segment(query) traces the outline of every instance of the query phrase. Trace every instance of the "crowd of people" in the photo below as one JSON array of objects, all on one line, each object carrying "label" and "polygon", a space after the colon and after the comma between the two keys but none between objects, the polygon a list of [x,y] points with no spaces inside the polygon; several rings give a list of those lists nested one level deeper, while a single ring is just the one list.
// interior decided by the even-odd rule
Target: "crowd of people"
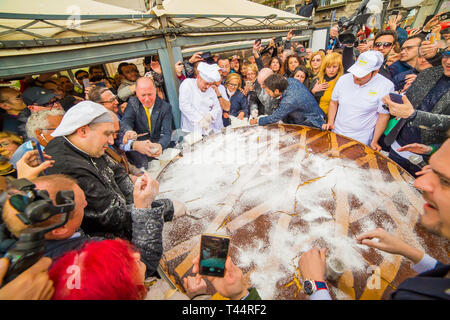
[{"label": "crowd of people", "polygon": [[[157,296],[145,280],[158,275],[157,268],[163,252],[162,235],[163,224],[186,213],[185,205],[169,199],[157,199],[159,184],[146,171],[150,163],[162,155],[165,149],[176,147],[174,120],[158,55],[144,58],[145,73],[141,75],[135,63],[121,62],[114,77],[108,77],[101,65],[75,72],[73,81],[68,76],[52,73],[20,79],[20,87],[0,86],[0,107],[2,111],[2,129],[0,133],[1,175],[29,179],[39,190],[46,190],[54,201],[59,190],[73,190],[75,206],[66,224],[45,235],[45,257],[0,289],[0,299],[143,299]],[[245,120],[248,125],[264,125],[281,122],[329,130],[356,140],[386,154],[411,174],[420,176],[415,183],[416,188],[423,190],[427,206],[420,222],[429,229],[450,240],[449,219],[450,143],[447,139],[450,126],[450,73],[449,28],[440,30],[439,13],[421,28],[410,33],[399,27],[399,16],[390,18],[388,28],[370,34],[360,33],[366,39],[352,45],[339,42],[339,27],[332,27],[326,48],[314,52],[293,40],[293,30],[289,31],[284,41],[275,38],[266,46],[256,40],[249,57],[214,55],[197,52],[187,60],[177,62],[175,68],[179,83],[179,105],[182,133],[206,136],[220,132],[223,128]],[[377,230],[359,237],[362,244],[409,258],[417,265],[417,272],[429,271],[417,279],[418,287],[412,294],[409,288],[400,286],[391,298],[449,297],[435,288],[423,293],[421,278],[438,277],[450,268],[382,230]],[[204,294],[209,281],[222,296],[232,299],[260,299],[256,289],[247,287],[240,269],[228,257],[224,279],[198,275],[198,256],[193,262],[193,276],[184,278],[184,288],[188,295],[175,294],[176,299],[210,299]],[[20,210],[9,199],[20,191],[2,186],[5,192],[0,223],[0,254],[4,254],[16,244],[22,232],[33,227],[18,217]],[[314,248],[300,257],[299,266],[305,281],[309,281],[311,299],[330,299],[324,277],[326,251]],[[67,285],[73,275],[66,270],[74,265],[83,270],[83,286]],[[8,268],[9,260],[2,257],[0,261],[0,284]],[[57,215],[38,226],[48,226],[58,219]],[[412,155],[419,155],[422,164],[410,161]],[[432,32],[437,36],[431,41],[427,35]],[[22,290],[25,282],[30,288]]]}]

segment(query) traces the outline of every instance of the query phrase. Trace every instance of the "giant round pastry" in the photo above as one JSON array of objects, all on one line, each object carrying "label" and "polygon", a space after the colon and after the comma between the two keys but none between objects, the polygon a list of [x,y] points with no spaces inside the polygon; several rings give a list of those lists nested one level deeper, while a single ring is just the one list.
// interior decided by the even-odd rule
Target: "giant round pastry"
[{"label": "giant round pastry", "polygon": [[[264,127],[255,126],[224,130],[183,150],[183,156],[169,164],[158,177],[160,184],[160,196],[184,202],[188,210],[187,214],[165,224],[163,235],[164,254],[161,263],[162,268],[182,291],[182,278],[192,274],[192,260],[199,254],[201,234],[208,233],[231,236],[230,254],[235,264],[241,268],[249,285],[256,288],[263,299],[306,299],[302,289],[302,279],[297,263],[300,255],[314,246],[327,247],[327,261],[336,263],[345,269],[327,281],[333,299],[387,299],[392,291],[405,279],[415,275],[408,260],[400,256],[384,253],[357,243],[355,238],[362,233],[381,227],[399,236],[406,241],[445,263],[448,259],[449,242],[429,233],[417,223],[424,204],[421,194],[413,187],[414,178],[394,162],[363,144],[341,135],[308,127],[291,125],[273,125]],[[214,287],[208,286],[209,293],[214,294]]]}]

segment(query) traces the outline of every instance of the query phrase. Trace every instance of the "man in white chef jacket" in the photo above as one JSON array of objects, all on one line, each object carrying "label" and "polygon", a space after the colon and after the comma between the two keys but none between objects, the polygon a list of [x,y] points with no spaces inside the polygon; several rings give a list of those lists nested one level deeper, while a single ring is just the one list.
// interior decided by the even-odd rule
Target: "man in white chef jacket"
[{"label": "man in white chef jacket", "polygon": [[223,127],[222,114],[222,110],[215,90],[211,87],[215,82],[220,81],[221,77],[216,64],[212,65],[202,62],[200,62],[197,68],[199,76],[195,79],[185,79],[181,84],[179,90],[179,106],[181,113],[181,129],[185,132],[193,132],[197,134],[208,135],[220,131]]}]

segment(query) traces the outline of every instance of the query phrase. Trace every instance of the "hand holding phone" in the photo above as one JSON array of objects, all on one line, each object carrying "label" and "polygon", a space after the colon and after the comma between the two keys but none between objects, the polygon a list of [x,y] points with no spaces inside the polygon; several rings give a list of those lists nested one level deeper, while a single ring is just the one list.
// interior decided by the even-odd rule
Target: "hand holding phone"
[{"label": "hand holding phone", "polygon": [[84,80],[83,78],[83,85],[85,89],[91,86],[90,83],[89,79],[85,78]]},{"label": "hand holding phone", "polygon": [[439,21],[444,21],[449,19],[450,17],[450,11],[445,13],[444,13],[439,16]]},{"label": "hand holding phone", "polygon": [[205,52],[201,54],[201,58],[203,59],[207,59],[211,57],[211,52]]},{"label": "hand holding phone", "polygon": [[230,238],[225,236],[212,235],[208,234],[203,234],[201,237],[200,260],[199,267],[199,274],[202,275],[217,277],[224,277],[225,271],[225,265],[228,253]]},{"label": "hand holding phone", "polygon": [[431,32],[433,33],[428,33],[425,39],[426,40],[430,41],[430,44],[434,44],[436,36],[435,33]]},{"label": "hand holding phone", "polygon": [[393,101],[394,103],[403,104],[403,102],[402,95],[395,93],[391,93],[389,94],[391,101]]}]

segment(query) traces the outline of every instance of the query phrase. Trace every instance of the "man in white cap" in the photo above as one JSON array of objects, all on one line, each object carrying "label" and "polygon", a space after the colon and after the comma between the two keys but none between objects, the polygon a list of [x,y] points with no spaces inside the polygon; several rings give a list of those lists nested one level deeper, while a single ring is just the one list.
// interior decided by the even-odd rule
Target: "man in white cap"
[{"label": "man in white cap", "polygon": [[[153,201],[158,192],[158,182],[145,174],[140,183],[133,184],[125,170],[118,170],[116,166],[120,166],[105,155],[105,150],[114,143],[114,128],[113,119],[109,111],[101,105],[90,101],[83,101],[68,110],[65,114],[60,124],[52,134],[55,138],[49,142],[46,148],[46,152],[55,162],[52,168],[48,170],[50,174],[65,174],[75,178],[85,194],[87,203],[81,228],[90,236],[117,237],[131,239],[132,215],[136,210],[145,215],[158,215],[158,225],[173,218],[173,205],[171,201],[166,199]],[[142,191],[149,185],[152,189],[152,196],[146,198],[145,209],[135,209],[143,207],[141,203],[139,207],[137,202]],[[160,230],[161,226],[147,225],[146,230]],[[155,248],[159,257],[162,252],[162,248]],[[162,237],[161,233],[157,232],[153,237]]]},{"label": "man in white cap", "polygon": [[195,79],[185,79],[181,84],[179,90],[179,106],[181,113],[181,129],[186,132],[193,132],[205,135],[219,131],[223,128],[222,115],[222,109],[215,91],[210,87],[216,82],[220,81],[221,77],[218,70],[218,66],[200,62],[197,68],[199,76]]},{"label": "man in white cap", "polygon": [[361,142],[369,146],[380,152],[381,146],[377,143],[385,129],[389,120],[389,112],[383,108],[383,103],[382,98],[388,94],[394,91],[394,84],[382,75],[378,74],[379,70],[383,63],[384,59],[383,55],[379,52],[370,50],[365,52],[360,55],[355,63],[348,69],[349,73],[341,76],[337,82],[332,94],[328,115],[328,122],[321,127],[325,130],[333,129],[333,131]]}]

